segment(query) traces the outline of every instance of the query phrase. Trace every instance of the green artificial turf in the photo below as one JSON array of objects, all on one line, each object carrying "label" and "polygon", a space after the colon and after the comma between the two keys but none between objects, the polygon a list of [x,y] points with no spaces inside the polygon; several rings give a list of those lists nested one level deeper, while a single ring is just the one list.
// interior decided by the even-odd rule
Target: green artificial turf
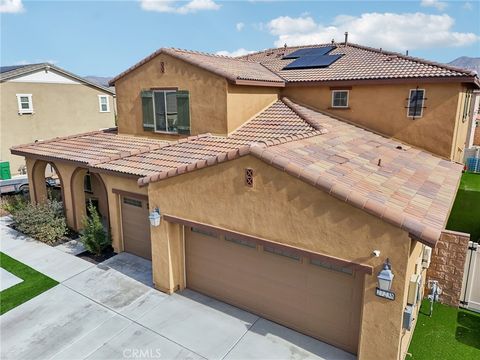
[{"label": "green artificial turf", "polygon": [[480,313],[477,313],[440,304],[435,302],[432,318],[428,314],[430,304],[428,300],[424,300],[421,307],[413,337],[408,352],[411,356],[407,355],[405,359],[424,360],[455,360],[480,359]]},{"label": "green artificial turf", "polygon": [[470,233],[472,241],[479,241],[480,237],[480,174],[464,173],[462,177],[458,192],[447,224],[447,229],[463,232]]},{"label": "green artificial turf", "polygon": [[24,281],[0,292],[0,315],[27,301],[58,284],[58,282],[44,275],[22,263],[1,252],[0,253],[0,266],[11,273],[24,280]]}]

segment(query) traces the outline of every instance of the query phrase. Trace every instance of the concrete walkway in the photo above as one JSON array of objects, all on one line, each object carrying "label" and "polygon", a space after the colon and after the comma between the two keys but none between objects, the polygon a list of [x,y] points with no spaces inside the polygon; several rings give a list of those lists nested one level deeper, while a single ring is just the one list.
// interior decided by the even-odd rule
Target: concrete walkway
[{"label": "concrete walkway", "polygon": [[0,359],[55,359],[59,360],[92,359],[304,359],[356,359],[353,355],[247,312],[190,290],[186,290],[169,296],[151,288],[151,270],[149,262],[129,254],[120,254],[97,266],[59,250],[25,237],[6,226],[8,219],[0,218],[0,250],[60,282],[57,286],[6,313],[0,317],[1,348]]}]

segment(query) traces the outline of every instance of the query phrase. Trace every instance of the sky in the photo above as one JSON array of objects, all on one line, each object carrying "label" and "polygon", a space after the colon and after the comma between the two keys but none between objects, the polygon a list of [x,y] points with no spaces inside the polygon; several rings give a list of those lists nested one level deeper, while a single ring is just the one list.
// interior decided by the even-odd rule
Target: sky
[{"label": "sky", "polygon": [[38,0],[0,0],[0,62],[1,66],[42,62],[47,61],[79,75],[115,76],[161,47],[175,47],[233,56],[284,45],[302,45],[344,40],[344,31],[349,31],[349,41],[388,50],[403,52],[408,50],[410,55],[446,63],[460,56],[480,57],[480,0],[458,1],[425,0],[399,1],[283,1],[261,0],[228,1],[206,0],[169,1],[151,0],[44,1]]}]

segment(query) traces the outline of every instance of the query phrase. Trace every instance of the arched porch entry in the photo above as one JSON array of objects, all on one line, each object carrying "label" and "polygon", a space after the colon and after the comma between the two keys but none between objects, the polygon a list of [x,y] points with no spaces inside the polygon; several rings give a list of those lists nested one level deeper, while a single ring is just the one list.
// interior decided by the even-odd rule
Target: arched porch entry
[{"label": "arched porch entry", "polygon": [[[48,199],[54,199],[62,202],[65,210],[65,205],[64,184],[62,176],[57,167],[54,163],[41,160],[37,160],[34,165],[32,171],[32,179],[29,188],[31,202],[40,203],[44,202]],[[20,189],[25,191],[28,189]]]},{"label": "arched porch entry", "polygon": [[83,220],[88,214],[88,205],[91,200],[101,217],[105,230],[110,234],[110,224],[108,198],[106,187],[103,180],[99,174],[90,172],[84,168],[77,168],[72,175],[71,180],[71,186],[72,200],[74,212],[74,226],[77,231],[82,229],[83,225]]}]

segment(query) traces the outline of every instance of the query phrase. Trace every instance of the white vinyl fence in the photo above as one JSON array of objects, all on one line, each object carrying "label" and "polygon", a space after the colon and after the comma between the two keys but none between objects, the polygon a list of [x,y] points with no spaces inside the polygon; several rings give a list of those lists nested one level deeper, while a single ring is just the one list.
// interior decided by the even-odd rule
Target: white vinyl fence
[{"label": "white vinyl fence", "polygon": [[467,252],[464,271],[460,302],[460,306],[480,313],[480,245],[471,241],[470,240]]}]

